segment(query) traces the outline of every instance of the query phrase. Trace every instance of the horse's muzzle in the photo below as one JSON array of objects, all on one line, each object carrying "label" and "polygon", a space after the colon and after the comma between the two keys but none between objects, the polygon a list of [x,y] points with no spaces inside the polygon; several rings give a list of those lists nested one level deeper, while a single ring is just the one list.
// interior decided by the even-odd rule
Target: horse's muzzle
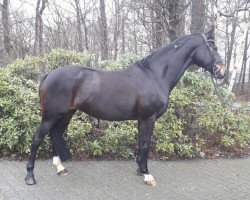
[{"label": "horse's muzzle", "polygon": [[226,66],[223,64],[216,64],[213,69],[213,74],[215,78],[222,79],[225,77],[226,73]]}]

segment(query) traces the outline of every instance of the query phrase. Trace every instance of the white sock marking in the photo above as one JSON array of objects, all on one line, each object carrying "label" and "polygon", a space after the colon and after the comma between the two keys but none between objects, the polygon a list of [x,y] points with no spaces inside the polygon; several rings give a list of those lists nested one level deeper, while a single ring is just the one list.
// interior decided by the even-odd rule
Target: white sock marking
[{"label": "white sock marking", "polygon": [[151,186],[155,186],[157,184],[154,178],[151,174],[144,174],[144,179],[145,183]]},{"label": "white sock marking", "polygon": [[53,159],[53,163],[57,168],[57,173],[63,171],[65,168],[62,166],[61,161],[59,157],[60,156],[54,156]]},{"label": "white sock marking", "polygon": [[151,174],[143,174],[144,176],[144,181],[147,182],[155,179],[153,177]]}]

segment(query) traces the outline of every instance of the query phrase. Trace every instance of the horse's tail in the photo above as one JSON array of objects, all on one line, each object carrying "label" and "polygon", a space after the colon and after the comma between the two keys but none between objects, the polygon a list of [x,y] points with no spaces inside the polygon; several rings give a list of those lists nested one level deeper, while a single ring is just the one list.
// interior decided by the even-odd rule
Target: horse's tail
[{"label": "horse's tail", "polygon": [[40,80],[40,84],[39,89],[40,89],[42,84],[46,78],[49,74],[50,73],[45,74]]},{"label": "horse's tail", "polygon": [[44,81],[49,74],[48,72],[47,74],[46,74],[40,79],[39,90],[39,94],[40,98],[41,98],[40,94],[41,96],[41,87]]},{"label": "horse's tail", "polygon": [[65,130],[66,129],[68,124],[67,121],[65,124],[65,120],[66,119],[62,118],[57,122],[56,122],[54,126],[50,129],[50,137],[52,142],[52,146],[54,155],[58,155],[60,157],[61,161],[65,161],[71,158],[71,154],[68,148],[67,147],[66,143],[64,139],[63,134]]}]

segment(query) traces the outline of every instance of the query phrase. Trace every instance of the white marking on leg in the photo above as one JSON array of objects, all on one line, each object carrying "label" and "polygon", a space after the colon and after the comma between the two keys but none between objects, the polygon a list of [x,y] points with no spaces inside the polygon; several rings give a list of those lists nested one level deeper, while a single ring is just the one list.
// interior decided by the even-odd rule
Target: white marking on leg
[{"label": "white marking on leg", "polygon": [[65,170],[65,169],[61,163],[61,161],[59,157],[60,156],[54,156],[53,159],[53,163],[57,168],[57,173],[58,173]]},{"label": "white marking on leg", "polygon": [[154,178],[151,174],[142,174],[144,175],[144,179],[145,183],[151,186],[155,186],[157,183]]}]

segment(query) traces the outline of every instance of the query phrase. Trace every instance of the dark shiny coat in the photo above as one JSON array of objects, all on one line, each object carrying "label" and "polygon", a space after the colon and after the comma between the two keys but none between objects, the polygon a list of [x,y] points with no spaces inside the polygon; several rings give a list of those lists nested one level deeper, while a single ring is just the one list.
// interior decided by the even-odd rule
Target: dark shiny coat
[{"label": "dark shiny coat", "polygon": [[218,78],[223,78],[225,74],[225,67],[222,63],[219,54],[217,53],[213,39],[213,30],[205,34],[191,34],[161,47],[142,60],[137,62],[123,70],[117,71],[103,71],[81,66],[71,66],[59,68],[46,75],[41,82],[39,91],[42,114],[42,121],[33,139],[30,158],[27,167],[26,184],[35,184],[33,172],[36,152],[46,134],[49,132],[51,137],[55,156],[59,155],[62,160],[67,160],[70,155],[63,138],[63,134],[76,110],[80,110],[90,115],[99,119],[116,121],[129,120],[138,120],[139,144],[139,149],[137,159],[140,172],[144,174],[148,174],[147,161],[151,138],[155,121],[158,118],[167,110],[168,104],[168,98],[170,93],[187,68],[192,64],[197,64],[209,71]]}]

